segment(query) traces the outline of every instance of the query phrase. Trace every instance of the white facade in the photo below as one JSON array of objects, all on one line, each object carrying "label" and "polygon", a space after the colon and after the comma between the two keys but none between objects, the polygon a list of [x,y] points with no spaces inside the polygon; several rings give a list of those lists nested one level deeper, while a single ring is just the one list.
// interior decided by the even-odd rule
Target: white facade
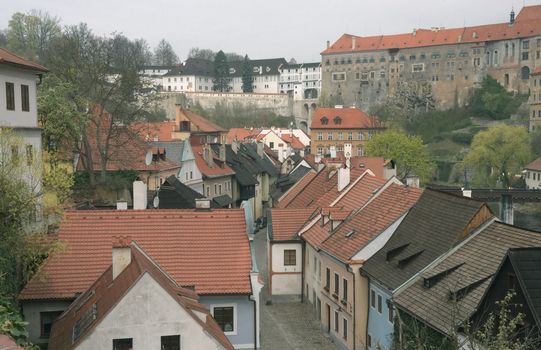
[{"label": "white facade", "polygon": [[156,87],[162,88],[163,79],[162,76],[168,73],[172,67],[166,66],[145,66],[138,72],[141,76],[145,77],[149,85]]},{"label": "white facade", "polygon": [[[275,94],[280,92],[279,87],[279,83],[280,75],[267,75],[259,72],[264,71],[263,67],[254,67],[253,80],[253,93]],[[242,93],[242,77],[238,76],[231,79],[231,92],[236,93]]]},{"label": "white facade", "polygon": [[321,91],[321,68],[319,64],[296,64],[294,65],[289,65],[281,67],[280,84],[279,88],[281,93],[287,93],[295,99],[293,100],[318,99]]},{"label": "white facade", "polygon": [[[161,350],[161,336],[180,335],[181,349],[185,350],[194,349],[225,349],[222,345],[204,330],[202,326],[165,290],[146,272],[120,301],[75,349],[79,350],[110,349],[114,339],[132,338],[134,349]],[[206,314],[194,311],[202,322],[206,322]]]},{"label": "white facade", "polygon": [[209,76],[185,75],[178,74],[180,75],[169,75],[162,77],[162,84],[164,92],[212,92],[213,82],[213,78]]},{"label": "white facade", "polygon": [[525,180],[527,189],[541,189],[541,170],[526,169]]},{"label": "white facade", "polygon": [[[272,289],[271,294],[274,296],[282,295],[295,296],[300,296],[302,292],[302,245],[300,241],[299,243],[271,243],[272,264],[271,268],[272,282],[271,281]],[[288,262],[285,258],[286,251],[291,252],[295,251],[295,265],[287,264]]]}]

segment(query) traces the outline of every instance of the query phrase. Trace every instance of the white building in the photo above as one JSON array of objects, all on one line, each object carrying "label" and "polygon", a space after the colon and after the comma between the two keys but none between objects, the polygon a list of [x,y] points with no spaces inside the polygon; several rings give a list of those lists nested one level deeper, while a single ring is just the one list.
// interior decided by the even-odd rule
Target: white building
[{"label": "white building", "polygon": [[214,66],[212,61],[194,58],[189,58],[179,66],[172,69],[162,76],[162,91],[169,92],[211,92],[213,86]]},{"label": "white building", "polygon": [[[250,65],[252,70],[253,86],[253,93],[263,93],[267,94],[271,93],[275,94],[280,93],[279,83],[280,77],[280,67],[288,63],[284,58],[275,58],[273,59],[264,59],[250,60]],[[244,61],[230,62],[231,92],[238,93],[242,93],[242,78],[244,65]]]},{"label": "white building", "polygon": [[524,168],[525,174],[526,189],[541,189],[541,157],[539,157]]},{"label": "white building", "polygon": [[321,91],[321,63],[317,62],[315,63],[291,64],[285,64],[280,67],[280,93],[287,93],[296,100],[313,99],[318,99]]},{"label": "white building", "polygon": [[148,65],[143,67],[139,72],[140,75],[147,79],[148,83],[153,87],[157,88],[159,90],[163,89],[163,75],[167,74],[171,70],[175,68],[175,66]]},{"label": "white building", "polygon": [[[0,127],[8,127],[13,129],[17,135],[21,136],[23,140],[23,144],[17,149],[15,148],[11,150],[12,154],[20,159],[24,159],[30,167],[36,162],[36,155],[41,155],[41,129],[38,124],[37,103],[37,86],[41,80],[42,75],[48,71],[45,67],[22,58],[0,47]],[[40,179],[32,179],[32,187],[39,187]]]}]

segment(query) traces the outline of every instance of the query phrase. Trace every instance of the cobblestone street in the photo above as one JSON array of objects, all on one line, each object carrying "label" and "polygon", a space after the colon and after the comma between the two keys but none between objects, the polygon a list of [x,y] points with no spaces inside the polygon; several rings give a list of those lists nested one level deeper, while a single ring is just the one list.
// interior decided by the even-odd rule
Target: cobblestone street
[{"label": "cobblestone street", "polygon": [[266,228],[256,234],[254,238],[257,263],[261,275],[265,282],[265,286],[261,292],[261,350],[334,350],[338,349],[332,342],[331,338],[322,332],[319,327],[319,323],[313,314],[313,310],[309,304],[305,304],[298,302],[276,302],[271,305],[265,305],[268,298],[268,288],[266,233]]}]

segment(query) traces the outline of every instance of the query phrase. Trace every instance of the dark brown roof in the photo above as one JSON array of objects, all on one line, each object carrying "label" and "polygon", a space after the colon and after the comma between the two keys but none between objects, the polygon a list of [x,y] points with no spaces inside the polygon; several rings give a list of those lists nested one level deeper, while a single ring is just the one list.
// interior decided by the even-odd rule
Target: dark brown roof
[{"label": "dark brown roof", "polygon": [[[99,324],[112,309],[137,282],[146,272],[169,293],[205,331],[211,335],[227,349],[233,349],[233,347],[223,332],[219,331],[216,323],[209,313],[205,306],[198,302],[198,295],[193,291],[180,286],[162,269],[136,244],[130,244],[131,253],[131,263],[113,280],[112,264],[106,270],[85,292],[81,294],[59,318],[54,322],[49,342],[49,348],[61,350],[73,349]],[[93,315],[93,319],[87,327],[82,329],[77,333],[74,329],[89,312]],[[206,322],[202,321],[193,311],[206,314]],[[140,305],[131,305],[135,309],[148,307],[144,303]]]},{"label": "dark brown roof", "polygon": [[3,48],[0,48],[0,64],[6,64],[14,66],[25,69],[28,69],[41,72],[48,72],[48,69],[43,66],[23,58]]},{"label": "dark brown roof", "polygon": [[[497,222],[491,222],[488,226],[471,236],[461,245],[440,260],[436,261],[410,284],[404,289],[399,291],[394,300],[399,307],[438,330],[446,334],[451,334],[459,323],[469,318],[476,309],[507,251],[511,248],[541,246],[541,233]],[[450,296],[458,296],[458,301],[451,300]],[[430,284],[429,288],[424,286]]]},{"label": "dark brown roof", "polygon": [[[449,249],[458,241],[474,229],[471,225],[479,224],[489,218],[491,214],[485,203],[467,198],[426,189],[418,201],[411,209],[384,247],[364,263],[363,270],[374,279],[391,290],[396,289],[439,256]],[[472,221],[477,214],[482,218],[481,222]]]}]

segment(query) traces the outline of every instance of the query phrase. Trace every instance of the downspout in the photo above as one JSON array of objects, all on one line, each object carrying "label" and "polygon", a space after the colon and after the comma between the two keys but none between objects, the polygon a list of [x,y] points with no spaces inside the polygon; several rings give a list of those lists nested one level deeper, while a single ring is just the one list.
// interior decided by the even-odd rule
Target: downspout
[{"label": "downspout", "polygon": [[348,269],[353,278],[353,333],[352,337],[353,343],[353,350],[355,350],[356,346],[356,301],[355,303],[356,295],[356,281],[355,277],[356,277],[354,272],[352,269]]},{"label": "downspout", "polygon": [[301,253],[302,251],[301,262],[301,303],[304,302],[304,294],[305,276],[304,272],[305,268],[305,244],[306,244],[303,240],[302,242],[302,246]]},{"label": "downspout", "polygon": [[[366,277],[367,279],[367,299],[365,300],[368,300],[367,309],[366,328],[366,332],[365,337],[366,343],[368,340],[368,330],[370,310],[371,301],[370,298],[370,289],[371,291],[370,284],[370,279],[368,276],[368,275],[363,276]],[[364,275],[363,274],[361,268],[359,268],[359,275],[362,276]]]}]

